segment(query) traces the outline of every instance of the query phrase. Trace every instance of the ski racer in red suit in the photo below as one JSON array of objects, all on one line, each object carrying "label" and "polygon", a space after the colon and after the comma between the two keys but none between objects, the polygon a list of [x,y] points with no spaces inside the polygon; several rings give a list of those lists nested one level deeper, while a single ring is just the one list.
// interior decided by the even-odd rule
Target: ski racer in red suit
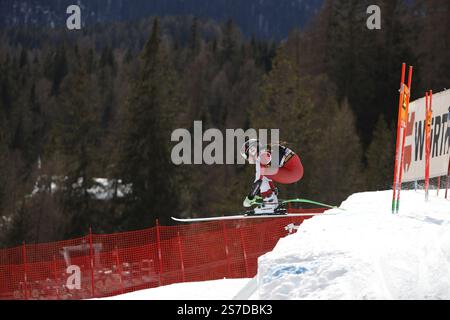
[{"label": "ski racer in red suit", "polygon": [[[241,156],[251,164],[255,164],[256,170],[255,180],[251,191],[244,201],[242,206],[247,207],[257,204],[258,199],[258,195],[262,198],[263,204],[254,210],[255,214],[272,214],[277,213],[279,206],[277,194],[277,190],[273,182],[284,184],[291,184],[299,181],[303,176],[303,167],[299,156],[288,148],[279,144],[274,144],[266,146],[261,145],[257,139],[250,139],[244,143],[241,149]],[[274,151],[278,151],[278,163],[272,163]]]}]

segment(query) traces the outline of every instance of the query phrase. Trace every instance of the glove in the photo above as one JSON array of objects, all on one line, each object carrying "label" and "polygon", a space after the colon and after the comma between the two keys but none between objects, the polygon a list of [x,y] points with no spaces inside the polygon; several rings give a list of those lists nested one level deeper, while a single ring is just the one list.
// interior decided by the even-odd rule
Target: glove
[{"label": "glove", "polygon": [[262,152],[260,156],[260,164],[263,166],[270,166],[271,160],[272,158],[270,153],[268,152]]},{"label": "glove", "polygon": [[261,197],[257,196],[252,199],[249,198],[249,196],[247,196],[244,201],[243,204],[243,206],[247,208],[252,206],[258,204],[258,201],[262,199]]},{"label": "glove", "polygon": [[249,199],[249,197],[247,196],[244,201],[243,204],[244,207],[248,208],[255,204],[256,204],[256,200],[255,198],[253,199]]}]

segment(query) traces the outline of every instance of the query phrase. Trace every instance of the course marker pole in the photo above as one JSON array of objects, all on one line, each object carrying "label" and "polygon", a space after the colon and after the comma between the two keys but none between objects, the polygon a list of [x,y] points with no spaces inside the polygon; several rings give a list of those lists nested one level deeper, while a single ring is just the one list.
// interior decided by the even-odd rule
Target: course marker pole
[{"label": "course marker pole", "polygon": [[409,66],[408,83],[404,84],[405,80],[406,64],[402,63],[402,73],[401,75],[399,103],[398,110],[397,136],[396,143],[396,152],[394,168],[393,194],[392,203],[392,213],[398,213],[399,209],[401,187],[403,172],[404,152],[404,148],[406,137],[406,130],[408,122],[408,118],[410,94],[410,90],[412,79],[413,67]]},{"label": "course marker pole", "polygon": [[432,111],[432,92],[430,89],[430,92],[426,92],[426,124],[425,129],[426,133],[425,150],[425,200],[428,201],[429,199],[429,178],[430,164],[431,142],[431,133]]}]

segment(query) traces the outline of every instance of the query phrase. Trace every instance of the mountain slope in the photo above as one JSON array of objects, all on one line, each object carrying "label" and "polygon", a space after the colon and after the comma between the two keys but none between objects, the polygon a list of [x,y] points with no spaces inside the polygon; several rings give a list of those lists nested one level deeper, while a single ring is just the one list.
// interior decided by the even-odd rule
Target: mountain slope
[{"label": "mountain slope", "polygon": [[[230,18],[238,24],[247,36],[255,35],[261,38],[269,38],[280,39],[286,37],[289,31],[295,27],[302,27],[311,19],[321,6],[323,0],[293,0],[289,1],[267,0],[162,0],[135,0],[131,1],[117,0],[79,0],[82,14],[83,25],[89,25],[99,22],[120,21],[137,19],[152,15],[192,15],[207,18],[211,18],[222,21]],[[0,26],[36,25],[58,27],[64,26],[67,18],[66,7],[77,2],[70,0],[42,0],[38,2],[31,0],[1,0],[0,5]]]}]

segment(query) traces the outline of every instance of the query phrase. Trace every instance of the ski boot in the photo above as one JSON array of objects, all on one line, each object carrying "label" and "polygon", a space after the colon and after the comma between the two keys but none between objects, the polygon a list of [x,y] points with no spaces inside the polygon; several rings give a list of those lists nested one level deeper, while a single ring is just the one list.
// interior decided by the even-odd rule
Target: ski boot
[{"label": "ski boot", "polygon": [[282,204],[281,205],[278,201],[277,195],[273,192],[270,196],[266,197],[263,198],[263,203],[252,211],[246,214],[249,215],[282,215],[287,214],[287,211]]},{"label": "ski boot", "polygon": [[255,198],[250,199],[249,196],[247,196],[243,203],[243,206],[248,208],[254,205],[256,205],[262,202],[263,201],[262,197],[258,196],[253,197]]}]

